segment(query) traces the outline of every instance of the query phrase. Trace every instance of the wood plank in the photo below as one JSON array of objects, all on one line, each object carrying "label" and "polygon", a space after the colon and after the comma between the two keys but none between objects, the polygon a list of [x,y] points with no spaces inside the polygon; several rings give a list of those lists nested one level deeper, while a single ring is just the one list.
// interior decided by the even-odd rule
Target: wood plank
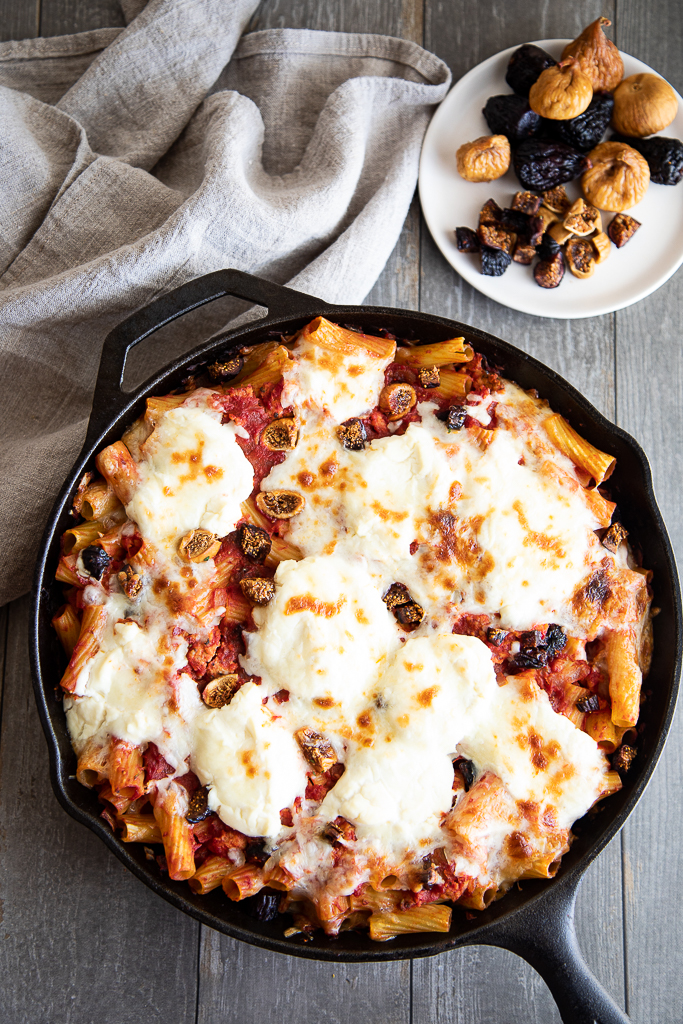
[{"label": "wood plank", "polygon": [[65,814],[53,795],[49,781],[47,749],[34,704],[28,664],[27,637],[29,602],[26,597],[10,606],[6,674],[0,747],[0,833],[3,838],[0,854],[0,894],[3,910],[0,950],[0,974],[3,988],[1,1020],[18,1024],[67,1021],[71,1024],[136,1024],[142,1019],[160,1024],[186,1024],[195,1017],[198,926],[149,891],[117,861],[97,838]]},{"label": "wood plank", "polygon": [[[583,392],[605,415],[615,417],[614,353],[614,320],[612,316],[569,322],[526,316],[489,301],[465,282],[450,268],[423,226],[421,250],[421,309],[476,325],[521,347],[557,370]],[[546,985],[523,961],[504,951],[483,948],[456,952],[433,961],[418,961],[414,967],[414,1024],[451,1020],[476,1024],[505,1019],[506,1024],[560,1020]],[[584,25],[603,13],[610,17],[610,7],[591,1],[573,5],[546,5],[537,0],[498,5],[494,19],[488,6],[425,0],[425,46],[448,62],[456,80],[480,61],[505,48],[531,39],[575,36]],[[579,894],[577,906],[577,928],[582,949],[590,967],[619,1003],[624,1004],[623,925],[621,899],[621,855],[618,841],[612,844],[588,871]]]},{"label": "wood plank", "polygon": [[20,4],[10,0],[4,0],[0,5],[0,41],[34,38],[41,33],[39,28],[41,0],[24,0]]},{"label": "wood plank", "polygon": [[40,36],[54,36],[75,33],[103,27],[122,27],[126,24],[119,0],[42,0],[39,32]]}]

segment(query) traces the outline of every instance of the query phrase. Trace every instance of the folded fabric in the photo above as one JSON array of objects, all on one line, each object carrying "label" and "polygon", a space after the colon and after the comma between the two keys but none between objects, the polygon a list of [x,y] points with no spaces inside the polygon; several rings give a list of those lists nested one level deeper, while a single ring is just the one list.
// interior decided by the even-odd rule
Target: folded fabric
[{"label": "folded fabric", "polygon": [[[50,506],[84,436],[102,342],[107,333],[132,311],[190,279],[228,266],[252,272],[333,301],[359,303],[372,287],[397,240],[415,188],[421,140],[434,107],[446,94],[451,76],[443,62],[411,42],[381,36],[286,30],[259,31],[240,37],[258,3],[249,0],[152,0],[125,29],[103,29],[72,36],[0,44],[0,346],[4,399],[0,413],[0,532],[4,553],[0,604],[27,590],[39,539]],[[131,360],[137,379],[178,352],[190,350],[220,329],[244,306],[216,303],[194,316],[190,327],[181,320],[155,347],[154,338]]]}]

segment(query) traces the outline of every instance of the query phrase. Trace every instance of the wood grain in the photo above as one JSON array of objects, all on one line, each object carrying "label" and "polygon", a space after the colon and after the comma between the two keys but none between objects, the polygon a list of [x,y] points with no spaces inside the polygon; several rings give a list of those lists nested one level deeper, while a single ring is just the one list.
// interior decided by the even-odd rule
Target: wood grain
[{"label": "wood grain", "polygon": [[125,23],[119,0],[42,0],[39,36],[52,36],[75,33],[102,27],[123,27]]},{"label": "wood grain", "polygon": [[0,41],[16,39],[32,38],[40,35],[40,12],[41,4],[40,0],[24,0],[20,3],[9,2],[5,0],[0,6]]}]

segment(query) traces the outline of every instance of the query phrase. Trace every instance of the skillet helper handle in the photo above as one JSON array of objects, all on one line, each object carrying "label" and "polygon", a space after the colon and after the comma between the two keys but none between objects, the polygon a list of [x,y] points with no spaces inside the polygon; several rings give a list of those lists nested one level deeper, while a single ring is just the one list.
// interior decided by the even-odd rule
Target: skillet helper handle
[{"label": "skillet helper handle", "polygon": [[252,302],[268,309],[270,318],[277,319],[318,314],[333,307],[318,298],[275,284],[236,269],[225,269],[191,280],[157,299],[122,322],[108,334],[104,342],[96,384],[87,435],[86,446],[94,441],[123,405],[122,384],[127,355],[135,345],[175,319],[194,309],[220,298],[231,296]]},{"label": "skillet helper handle", "polygon": [[578,884],[568,880],[529,908],[520,912],[509,922],[499,922],[484,942],[508,949],[525,959],[545,980],[556,1002],[563,1024],[631,1024],[630,1018],[620,1008],[592,974],[584,960],[577,941],[574,924],[575,901]]}]

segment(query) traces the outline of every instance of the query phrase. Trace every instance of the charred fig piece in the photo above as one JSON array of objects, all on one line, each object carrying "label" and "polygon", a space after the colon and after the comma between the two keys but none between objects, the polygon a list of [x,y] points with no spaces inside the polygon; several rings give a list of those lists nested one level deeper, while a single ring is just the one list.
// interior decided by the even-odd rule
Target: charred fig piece
[{"label": "charred fig piece", "polygon": [[462,252],[478,252],[480,248],[479,240],[476,232],[469,228],[465,227],[456,227],[456,242],[458,250]]},{"label": "charred fig piece", "polygon": [[560,249],[553,256],[548,259],[542,259],[536,265],[534,269],[534,277],[537,283],[543,288],[552,289],[559,286],[564,276],[565,270],[564,258]]},{"label": "charred fig piece", "polygon": [[398,382],[385,386],[380,393],[379,402],[379,408],[387,417],[390,422],[398,420],[409,413],[416,404],[417,398],[414,388],[408,383]]},{"label": "charred fig piece", "polygon": [[521,97],[509,94],[490,97],[482,111],[489,128],[494,136],[503,135],[512,143],[517,143],[538,133],[542,125],[542,118],[531,109],[527,101]]},{"label": "charred fig piece", "polygon": [[397,582],[392,584],[382,598],[389,609],[393,611],[397,607],[401,605],[406,604],[411,600],[410,593],[407,586]]},{"label": "charred fig piece", "polygon": [[579,237],[585,237],[591,234],[602,230],[602,223],[599,211],[580,198],[568,210],[562,222],[564,227],[573,234]]},{"label": "charred fig piece", "polygon": [[595,252],[591,242],[587,239],[577,238],[570,238],[565,247],[565,258],[571,273],[577,278],[584,279],[591,277],[595,270]]},{"label": "charred fig piece", "polygon": [[471,788],[475,781],[476,777],[476,769],[474,764],[471,760],[461,757],[454,762],[454,769],[460,772],[463,778],[464,786],[466,793]]},{"label": "charred fig piece", "polygon": [[500,646],[504,641],[508,635],[508,631],[501,628],[493,627],[489,627],[487,630],[487,641],[495,646]]},{"label": "charred fig piece", "polygon": [[367,438],[366,430],[362,420],[353,418],[346,421],[337,428],[337,435],[344,448],[353,451],[360,451],[364,449]]},{"label": "charred fig piece", "polygon": [[289,519],[301,512],[305,505],[305,497],[297,492],[286,490],[274,490],[266,492],[260,492],[256,496],[256,505],[263,513],[274,519]]},{"label": "charred fig piece", "polygon": [[419,385],[423,388],[428,389],[438,388],[440,384],[440,369],[436,366],[431,367],[424,367],[419,369],[418,372]]},{"label": "charred fig piece", "polygon": [[521,633],[519,640],[521,648],[525,649],[530,648],[536,648],[540,646],[544,646],[544,636],[541,630],[529,630]]},{"label": "charred fig piece", "polygon": [[484,136],[463,145],[457,150],[456,161],[458,173],[467,181],[476,182],[488,182],[498,179],[506,173],[510,165],[511,150],[509,141],[505,135],[496,134],[489,136]]},{"label": "charred fig piece", "polygon": [[604,35],[603,26],[611,26],[611,21],[604,17],[600,17],[584,29],[579,36],[565,47],[562,54],[562,59],[575,56],[583,73],[589,78],[593,89],[611,91],[615,89],[623,77],[623,62],[616,45]]},{"label": "charred fig piece", "polygon": [[130,565],[125,564],[117,575],[118,580],[127,596],[131,599],[138,597],[142,590],[143,584],[141,575],[134,570]]},{"label": "charred fig piece", "polygon": [[561,249],[560,245],[547,230],[542,237],[541,241],[536,247],[536,252],[542,260],[546,261],[552,259]]},{"label": "charred fig piece", "polygon": [[325,772],[338,762],[337,756],[331,743],[324,736],[307,727],[305,727],[296,731],[295,736],[305,758],[310,765],[319,772]]},{"label": "charred fig piece", "polygon": [[542,72],[548,68],[556,65],[557,61],[543,49],[532,44],[525,44],[513,52],[509,61],[506,76],[506,81],[516,94],[523,97],[528,97],[531,87],[537,80]]},{"label": "charred fig piece", "polygon": [[639,73],[628,77],[621,82],[614,94],[614,109],[612,117],[612,123],[616,131],[626,136],[645,137],[664,129],[674,120],[678,107],[678,103],[675,92],[665,80],[652,73]]},{"label": "charred fig piece", "polygon": [[538,214],[541,207],[542,198],[527,191],[518,191],[514,196],[511,205],[511,209],[517,211],[524,213],[528,216],[532,217]]},{"label": "charred fig piece", "polygon": [[674,186],[679,183],[683,175],[683,142],[677,139],[658,136],[644,139],[613,134],[609,141],[623,143],[630,146],[642,155],[647,162],[650,170],[650,180],[658,184]]},{"label": "charred fig piece", "polygon": [[244,851],[246,862],[262,867],[270,857],[265,849],[263,840],[255,839],[248,843]]},{"label": "charred fig piece", "polygon": [[549,210],[562,216],[569,210],[571,203],[563,185],[544,191],[542,197],[543,206]]},{"label": "charred fig piece", "polygon": [[566,646],[567,640],[566,634],[559,624],[550,624],[546,632],[544,640],[545,645],[552,655],[556,654]]},{"label": "charred fig piece", "polygon": [[502,250],[507,255],[511,255],[513,250],[516,238],[515,234],[511,231],[503,227],[496,225],[481,225],[478,230],[479,239],[482,246],[482,251],[485,247]]},{"label": "charred fig piece", "polygon": [[418,603],[411,599],[409,602],[396,607],[393,611],[397,620],[404,630],[409,632],[415,630],[420,624],[424,618],[424,611]]},{"label": "charred fig piece", "polygon": [[595,712],[600,710],[600,704],[598,696],[594,694],[590,694],[589,696],[577,702],[576,706],[578,710],[584,713],[588,713]]},{"label": "charred fig piece", "polygon": [[234,353],[223,358],[219,358],[216,362],[208,366],[208,371],[212,380],[218,382],[225,382],[232,379],[238,375],[243,368],[244,358],[241,353]]},{"label": "charred fig piece", "polygon": [[602,263],[609,257],[611,249],[611,242],[609,236],[604,232],[600,232],[590,239],[592,245],[595,251],[595,260],[596,264]]},{"label": "charred fig piece", "polygon": [[622,746],[613,754],[611,762],[613,769],[621,773],[627,772],[630,768],[637,754],[637,750],[633,747],[622,743]]},{"label": "charred fig piece", "polygon": [[218,553],[222,544],[213,532],[200,528],[188,532],[180,541],[178,547],[178,554],[184,561],[196,563],[207,561]]},{"label": "charred fig piece", "polygon": [[253,604],[259,606],[264,606],[268,604],[274,596],[275,590],[274,580],[267,578],[247,578],[240,581],[240,588],[244,596]]},{"label": "charred fig piece", "polygon": [[608,550],[615,554],[620,545],[628,536],[628,532],[621,523],[615,522],[609,528],[602,539],[602,545]]},{"label": "charred fig piece", "polygon": [[509,674],[515,674],[529,669],[542,668],[547,665],[549,658],[548,650],[543,647],[538,648],[530,648],[521,650],[507,662],[507,667]]},{"label": "charred fig piece", "polygon": [[565,121],[548,121],[548,130],[561,141],[577,149],[586,151],[591,149],[600,143],[611,119],[614,102],[612,96],[607,93],[601,92],[594,94],[590,104],[584,112],[573,118]]},{"label": "charred fig piece", "polygon": [[341,816],[339,816],[332,822],[328,822],[323,830],[323,835],[329,842],[345,844],[356,840],[356,834],[353,825]]},{"label": "charred fig piece", "polygon": [[270,450],[281,451],[293,450],[296,446],[298,439],[298,427],[293,417],[282,417],[268,424],[261,434],[260,443]]},{"label": "charred fig piece", "polygon": [[591,81],[582,71],[576,58],[569,57],[558,64],[543,71],[530,90],[529,103],[533,111],[545,118],[552,120],[565,120],[573,118],[584,112],[589,106],[593,93]]},{"label": "charred fig piece", "polygon": [[271,893],[263,891],[254,896],[244,899],[239,902],[239,908],[244,911],[250,916],[261,922],[269,922],[274,920],[278,917],[280,901],[282,897],[281,893]]},{"label": "charred fig piece", "polygon": [[534,245],[516,243],[513,255],[513,261],[523,265],[530,265],[536,253],[536,249]]},{"label": "charred fig piece", "polygon": [[498,248],[492,248],[488,246],[482,246],[481,251],[481,273],[486,276],[502,276],[510,265],[511,261],[511,256],[506,252]]},{"label": "charred fig piece", "polygon": [[272,544],[271,539],[267,532],[260,527],[247,523],[239,527],[237,539],[238,546],[244,555],[250,560],[257,563],[263,563],[270,552]]},{"label": "charred fig piece", "polygon": [[591,166],[590,159],[584,154],[561,142],[543,141],[533,139],[522,143],[516,149],[514,155],[514,169],[521,184],[526,190],[547,191],[576,178]]},{"label": "charred fig piece", "polygon": [[186,816],[186,820],[192,824],[200,822],[209,816],[212,812],[208,805],[208,792],[206,788],[201,787],[190,797],[188,810]]},{"label": "charred fig piece", "polygon": [[479,226],[493,224],[498,224],[502,223],[503,210],[494,199],[490,198],[486,202],[481,209],[479,216]]},{"label": "charred fig piece", "polygon": [[622,212],[632,207],[642,200],[649,186],[650,174],[647,162],[635,149],[622,143],[608,142],[596,146],[588,155],[592,166],[582,174],[581,187],[586,198],[591,204],[599,209],[614,212]]},{"label": "charred fig piece", "polygon": [[207,684],[202,693],[202,699],[207,706],[213,709],[217,709],[229,704],[233,697],[240,687],[238,674],[230,673],[215,678]]},{"label": "charred fig piece", "polygon": [[101,580],[103,574],[109,565],[111,560],[108,554],[102,547],[96,546],[89,546],[82,550],[81,557],[86,572],[94,579]]},{"label": "charred fig piece", "polygon": [[446,423],[448,431],[454,431],[461,430],[465,425],[467,414],[467,409],[465,405],[457,404],[453,404],[447,409]]},{"label": "charred fig piece", "polygon": [[635,219],[624,213],[618,213],[614,218],[608,227],[607,231],[610,238],[618,248],[623,247],[635,233],[642,224]]}]

